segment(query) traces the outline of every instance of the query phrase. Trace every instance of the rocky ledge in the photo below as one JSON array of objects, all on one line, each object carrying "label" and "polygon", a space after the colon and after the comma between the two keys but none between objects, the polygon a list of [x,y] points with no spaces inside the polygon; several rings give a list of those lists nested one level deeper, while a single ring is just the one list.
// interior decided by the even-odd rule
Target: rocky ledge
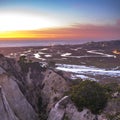
[{"label": "rocky ledge", "polygon": [[[71,100],[70,96],[65,96],[65,93],[68,92],[71,86],[71,83],[67,80],[63,74],[61,75],[53,69],[49,68],[44,68],[38,63],[27,63],[23,64],[22,68],[21,66],[18,62],[13,59],[7,58],[2,55],[0,55],[0,107],[0,120],[107,120],[105,113],[104,115],[105,112],[100,115],[96,115],[92,114],[90,110],[86,108],[83,109],[83,111],[78,111],[77,107],[75,105]],[[106,109],[107,109],[111,107],[106,107]],[[109,112],[111,112],[110,109]]]}]

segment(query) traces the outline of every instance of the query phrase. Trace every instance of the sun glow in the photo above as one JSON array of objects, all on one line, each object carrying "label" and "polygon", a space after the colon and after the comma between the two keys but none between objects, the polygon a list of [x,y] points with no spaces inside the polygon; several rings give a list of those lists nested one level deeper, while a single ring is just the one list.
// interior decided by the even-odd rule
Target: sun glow
[{"label": "sun glow", "polygon": [[31,14],[17,13],[0,13],[0,32],[14,31],[27,30],[35,30],[40,29],[51,28],[58,27],[59,25],[59,23],[58,23],[54,20],[48,17],[46,17],[38,15]]},{"label": "sun glow", "polygon": [[7,40],[11,39],[9,40],[13,39],[11,40],[16,40],[18,38],[23,40],[24,39],[37,39],[41,38],[42,39],[52,37],[52,36],[48,34],[43,34],[39,33],[37,34],[33,32],[35,31],[31,32],[33,31],[11,31],[7,32],[0,32],[0,40],[5,40],[3,39]]}]

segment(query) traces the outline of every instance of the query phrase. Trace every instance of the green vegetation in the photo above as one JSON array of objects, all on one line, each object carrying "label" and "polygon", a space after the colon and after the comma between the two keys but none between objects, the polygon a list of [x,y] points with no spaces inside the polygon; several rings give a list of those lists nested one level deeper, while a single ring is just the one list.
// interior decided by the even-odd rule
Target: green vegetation
[{"label": "green vegetation", "polygon": [[[120,118],[120,107],[119,109],[120,101],[120,95],[119,97],[120,93],[120,84],[115,82],[111,82],[111,83],[104,84],[103,86],[105,89],[108,97],[109,99],[109,100],[108,104],[109,102],[108,111],[106,111],[106,115],[109,120],[119,120]],[[112,112],[109,112],[110,109]]]},{"label": "green vegetation", "polygon": [[71,80],[71,86],[76,85],[78,85],[81,81],[82,83],[82,79],[78,78],[77,79]]},{"label": "green vegetation", "polygon": [[28,73],[28,69],[27,60],[26,56],[20,56],[19,61],[18,62],[21,67],[22,71],[26,73],[27,71]]},{"label": "green vegetation", "polygon": [[108,114],[106,115],[109,120],[120,120],[120,112],[117,113],[113,115],[114,114]]},{"label": "green vegetation", "polygon": [[112,82],[110,83],[104,84],[103,86],[106,91],[107,94],[109,98],[111,98],[113,94],[117,92],[120,93],[120,85],[118,83]]},{"label": "green vegetation", "polygon": [[69,120],[68,116],[65,115],[63,119],[64,120]]},{"label": "green vegetation", "polygon": [[54,68],[56,63],[55,61],[49,61],[48,63],[49,67]]},{"label": "green vegetation", "polygon": [[2,54],[0,54],[0,58],[4,57],[4,55]]},{"label": "green vegetation", "polygon": [[82,110],[83,108],[87,108],[91,110],[92,113],[97,114],[101,113],[102,111],[105,107],[107,103],[107,96],[106,96],[104,88],[99,84],[96,82],[88,80],[84,81],[83,81],[79,83],[79,84],[72,87],[70,93],[71,98],[73,102],[74,102],[78,109],[78,110]]},{"label": "green vegetation", "polygon": [[19,61],[17,61],[21,64],[23,64],[27,62],[26,56],[20,56]]},{"label": "green vegetation", "polygon": [[22,56],[20,57],[18,62],[21,67],[22,71],[22,72],[27,73],[29,70],[29,68],[32,68],[32,72],[34,70],[36,70],[36,72],[44,71],[47,69],[44,67],[40,66],[39,62],[33,62],[30,60],[28,61],[26,57],[27,56]]}]

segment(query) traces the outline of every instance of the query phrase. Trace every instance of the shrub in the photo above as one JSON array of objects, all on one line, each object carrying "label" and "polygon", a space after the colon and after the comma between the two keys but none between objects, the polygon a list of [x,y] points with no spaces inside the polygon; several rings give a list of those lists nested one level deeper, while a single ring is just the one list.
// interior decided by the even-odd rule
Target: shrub
[{"label": "shrub", "polygon": [[48,63],[49,67],[50,67],[54,68],[56,63],[54,62],[56,61],[49,61]]},{"label": "shrub", "polygon": [[112,82],[110,83],[104,84],[103,86],[106,91],[106,93],[107,93],[109,98],[111,98],[112,94],[114,94],[116,92],[120,92],[120,85],[118,83]]},{"label": "shrub", "polygon": [[91,112],[95,114],[99,114],[104,108],[106,105],[107,101],[107,97],[104,90],[102,86],[101,86],[96,82],[88,80],[84,81],[83,81],[79,83],[79,84],[72,87],[70,93],[71,98],[73,102],[74,102],[78,109],[78,110],[82,110],[83,108],[87,108],[91,110]]},{"label": "shrub", "polygon": [[23,64],[27,62],[26,56],[20,56],[19,61],[17,61],[21,64]]},{"label": "shrub", "polygon": [[0,58],[4,57],[4,55],[2,54],[0,54]]}]

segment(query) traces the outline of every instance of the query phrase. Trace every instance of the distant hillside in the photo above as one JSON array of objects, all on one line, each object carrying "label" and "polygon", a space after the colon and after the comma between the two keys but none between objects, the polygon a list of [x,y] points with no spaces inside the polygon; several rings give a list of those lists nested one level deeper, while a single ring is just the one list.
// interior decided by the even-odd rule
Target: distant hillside
[{"label": "distant hillside", "polygon": [[83,44],[84,49],[85,48],[92,49],[102,49],[100,48],[105,49],[116,49],[114,48],[119,49],[120,49],[120,40],[116,40],[112,41],[106,41],[94,42],[90,42]]}]

